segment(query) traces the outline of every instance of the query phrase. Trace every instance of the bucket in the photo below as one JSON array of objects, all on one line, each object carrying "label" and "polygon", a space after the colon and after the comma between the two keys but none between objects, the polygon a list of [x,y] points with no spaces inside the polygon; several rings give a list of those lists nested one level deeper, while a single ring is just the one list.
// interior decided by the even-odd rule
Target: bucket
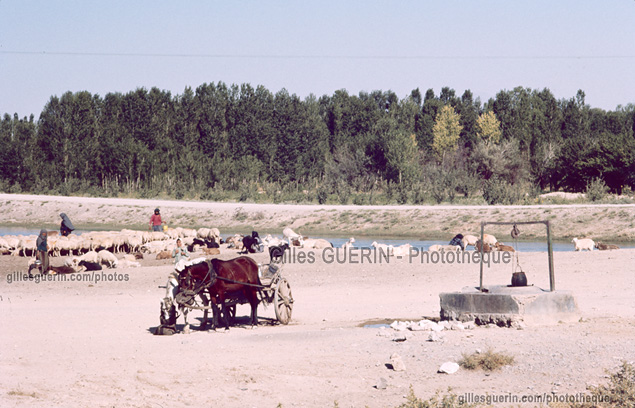
[{"label": "bucket", "polygon": [[514,272],[512,275],[511,286],[514,287],[527,286],[527,278],[525,273],[521,271],[522,272]]}]

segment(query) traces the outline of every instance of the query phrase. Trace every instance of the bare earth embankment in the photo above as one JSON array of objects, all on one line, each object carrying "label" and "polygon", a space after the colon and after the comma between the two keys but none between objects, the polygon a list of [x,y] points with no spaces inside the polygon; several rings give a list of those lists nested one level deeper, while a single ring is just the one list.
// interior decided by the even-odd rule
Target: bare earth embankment
[{"label": "bare earth embankment", "polygon": [[[147,229],[148,221],[153,209],[160,206],[163,219],[172,227],[218,227],[222,232],[249,232],[253,229],[278,235],[288,226],[305,235],[378,236],[406,236],[421,239],[450,239],[457,233],[480,233],[480,221],[525,221],[548,220],[553,223],[553,234],[556,239],[570,239],[574,237],[588,237],[605,241],[635,241],[635,205],[583,205],[481,206],[370,206],[226,203],[47,196],[0,194],[0,225],[11,225],[59,228],[59,212],[66,212],[77,228]],[[523,238],[544,237],[544,226],[523,227]],[[509,235],[508,227],[490,227],[489,233]]]},{"label": "bare earth embankment", "polygon": [[[26,271],[27,259],[8,256],[0,256],[0,406],[41,407],[166,407],[170,406],[243,407],[333,407],[335,400],[340,407],[393,407],[402,403],[411,384],[418,396],[427,397],[451,387],[456,394],[561,395],[582,392],[589,385],[607,382],[605,370],[615,371],[622,361],[635,361],[635,274],[635,250],[554,253],[557,288],[573,291],[583,317],[580,322],[517,329],[489,327],[444,332],[442,341],[428,342],[428,332],[411,332],[403,343],[377,335],[381,330],[359,327],[374,319],[417,319],[439,316],[439,293],[478,284],[478,265],[469,264],[429,264],[407,259],[358,263],[330,263],[316,251],[315,262],[285,264],[283,273],[291,283],[295,300],[292,322],[286,326],[270,324],[274,317],[273,307],[259,307],[260,326],[254,329],[240,325],[226,332],[194,331],[189,335],[153,336],[150,331],[158,324],[159,302],[165,291],[159,288],[173,267],[170,261],[143,260],[141,268],[104,270],[105,274],[117,274],[120,281],[10,282],[18,271]],[[2,197],[2,221],[16,225],[26,219],[17,212],[22,211],[35,226],[49,218],[51,227],[56,225],[59,210],[72,214],[73,222],[80,225],[120,225],[131,222],[143,227],[152,208],[159,206],[175,227],[181,217],[194,217],[192,224],[231,228],[237,206],[250,214],[264,213],[264,219],[237,221],[248,230],[253,224],[276,233],[283,222],[293,220],[297,229],[307,228],[304,220],[324,215],[324,223],[348,211],[352,226],[358,211],[374,211],[405,219],[420,211],[432,230],[445,234],[432,216],[447,210],[435,207],[427,209],[301,209],[291,211],[289,207],[214,204],[214,209],[186,204],[171,206],[164,202],[106,204],[78,199],[68,202],[34,199],[26,201]],[[438,367],[446,361],[458,361],[463,353],[491,349],[515,356],[515,364],[490,374],[462,369],[453,375],[437,374]],[[520,260],[530,283],[548,289],[547,257],[545,253],[522,253]],[[473,210],[472,220],[458,222],[473,232],[481,219],[478,210],[491,215],[548,209],[487,209],[457,210],[457,216]],[[503,264],[485,269],[486,283],[508,284],[513,267]],[[609,214],[627,212],[620,220],[606,216],[601,224],[620,223],[632,234],[633,208],[607,207]],[[396,372],[386,366],[394,352],[401,356],[407,370]],[[564,208],[571,218],[580,210],[589,217],[605,208]],[[237,314],[244,323],[249,307],[239,305]],[[374,388],[381,378],[386,379],[387,389]],[[251,255],[259,262],[268,262],[266,254]],[[190,317],[197,325],[203,313],[193,312]],[[226,259],[237,255],[228,249],[220,255]],[[570,228],[601,228],[581,223]],[[561,220],[560,209],[549,212]],[[63,261],[53,258],[54,266]]]}]

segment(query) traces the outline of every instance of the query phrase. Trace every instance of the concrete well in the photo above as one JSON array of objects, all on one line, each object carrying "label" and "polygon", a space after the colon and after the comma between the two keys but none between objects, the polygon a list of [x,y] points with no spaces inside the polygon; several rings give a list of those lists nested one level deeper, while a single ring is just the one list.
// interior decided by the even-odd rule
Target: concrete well
[{"label": "concrete well", "polygon": [[485,286],[485,291],[481,292],[476,287],[465,287],[459,292],[440,293],[441,313],[441,320],[447,320],[474,321],[478,324],[487,324],[491,323],[501,326],[515,326],[522,322],[528,325],[536,325],[555,324],[562,321],[567,322],[579,321],[580,313],[574,297],[570,291],[547,291],[535,286],[514,287],[501,285]]}]

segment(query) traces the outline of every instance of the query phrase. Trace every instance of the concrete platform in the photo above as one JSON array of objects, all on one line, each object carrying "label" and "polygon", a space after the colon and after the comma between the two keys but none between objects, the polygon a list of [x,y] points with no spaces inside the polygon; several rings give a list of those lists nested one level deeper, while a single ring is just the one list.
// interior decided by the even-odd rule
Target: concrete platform
[{"label": "concrete platform", "polygon": [[460,292],[440,293],[441,313],[441,320],[448,320],[473,321],[480,325],[492,323],[501,326],[516,326],[522,323],[529,325],[541,325],[556,324],[561,321],[566,322],[578,321],[581,316],[573,294],[569,291],[547,291],[535,286],[515,287],[499,285],[485,287],[486,292],[481,292],[475,287],[465,287]]}]

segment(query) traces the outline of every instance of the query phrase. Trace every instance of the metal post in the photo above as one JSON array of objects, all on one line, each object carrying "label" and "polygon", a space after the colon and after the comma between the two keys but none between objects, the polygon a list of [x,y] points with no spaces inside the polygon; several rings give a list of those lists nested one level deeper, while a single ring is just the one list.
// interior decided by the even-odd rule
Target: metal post
[{"label": "metal post", "polygon": [[482,292],[483,290],[483,261],[484,241],[483,243],[484,237],[484,229],[485,223],[481,221],[481,236],[480,241],[481,245],[480,252],[480,284],[479,291]]},{"label": "metal post", "polygon": [[549,221],[546,221],[547,236],[548,250],[549,267],[550,285],[550,291],[555,291],[555,277],[554,273],[553,254],[552,240],[550,230],[550,225]]}]

